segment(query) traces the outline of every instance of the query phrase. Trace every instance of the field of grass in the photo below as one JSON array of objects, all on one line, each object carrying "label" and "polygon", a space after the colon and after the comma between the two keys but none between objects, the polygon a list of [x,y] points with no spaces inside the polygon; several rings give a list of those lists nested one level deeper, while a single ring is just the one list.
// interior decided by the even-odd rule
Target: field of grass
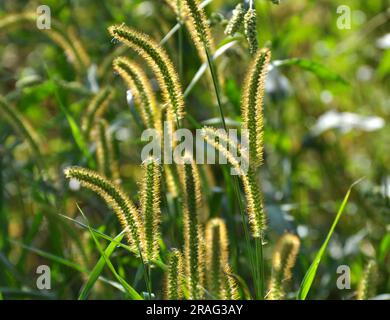
[{"label": "field of grass", "polygon": [[[1,0],[0,8],[0,299],[317,299],[390,299],[390,3],[386,0],[257,0],[249,1],[227,0],[46,0],[44,8],[39,0]],[[172,130],[187,129],[193,136],[199,130],[208,152],[214,149],[227,158],[227,163],[203,164],[196,160],[197,149],[182,156],[186,163],[166,164],[165,158],[141,157],[147,143],[141,136],[153,128],[160,138],[166,125]],[[237,129],[240,145],[221,132],[228,129]],[[247,171],[240,168],[237,160],[249,159]],[[166,146],[168,141],[164,135],[160,145]]]}]

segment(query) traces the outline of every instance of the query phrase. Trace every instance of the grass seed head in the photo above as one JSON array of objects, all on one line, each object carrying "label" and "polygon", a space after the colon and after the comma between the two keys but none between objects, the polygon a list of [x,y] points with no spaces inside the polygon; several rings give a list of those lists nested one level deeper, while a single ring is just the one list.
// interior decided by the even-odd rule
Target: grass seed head
[{"label": "grass seed head", "polygon": [[179,120],[183,118],[184,114],[184,99],[180,82],[179,77],[172,63],[165,50],[147,35],[136,31],[124,25],[115,25],[108,28],[111,35],[116,39],[122,42],[139,54],[148,64],[154,72],[156,76],[163,93],[164,101],[167,105],[170,112]]},{"label": "grass seed head", "polygon": [[140,199],[141,209],[143,216],[143,220],[145,236],[145,260],[149,261],[158,259],[159,253],[160,228],[161,214],[160,204],[161,194],[161,190],[160,186],[161,182],[161,168],[159,163],[154,158],[148,158],[143,165],[144,171],[144,178],[142,183]]},{"label": "grass seed head", "polygon": [[262,238],[267,225],[266,220],[266,216],[264,210],[262,193],[257,180],[257,176],[253,169],[249,168],[248,172],[244,175],[241,178],[243,186],[246,199],[247,212],[249,217],[249,220],[251,231],[252,236],[256,238]]},{"label": "grass seed head", "polygon": [[250,164],[256,167],[262,163],[263,157],[263,105],[265,86],[265,82],[271,57],[271,52],[267,49],[261,49],[255,56],[247,75],[244,85],[244,90],[241,104],[241,108],[243,127],[248,130]]},{"label": "grass seed head", "polygon": [[[87,52],[78,36],[76,34],[73,28],[67,28],[57,20],[51,19],[51,29],[42,29],[41,32],[49,38],[63,50],[68,60],[74,67],[76,72],[80,74],[86,71],[90,64],[90,59]],[[0,19],[0,31],[8,27],[17,26],[22,26],[26,24],[36,24],[37,16],[36,12],[27,11],[15,14],[10,14]]]},{"label": "grass seed head", "polygon": [[[184,23],[194,44],[197,51],[198,55],[202,62],[207,62],[207,57],[205,53],[205,49],[203,44],[199,40],[198,34],[188,11],[188,7],[183,4],[183,0],[164,0],[171,8],[176,14],[178,19]],[[210,34],[209,45],[213,53],[215,49],[215,45],[213,39]]]}]

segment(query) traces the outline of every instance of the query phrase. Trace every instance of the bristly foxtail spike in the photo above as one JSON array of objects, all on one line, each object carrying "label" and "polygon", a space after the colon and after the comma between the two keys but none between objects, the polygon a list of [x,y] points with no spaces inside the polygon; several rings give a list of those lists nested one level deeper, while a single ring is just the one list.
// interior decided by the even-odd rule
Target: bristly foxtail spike
[{"label": "bristly foxtail spike", "polygon": [[139,256],[143,247],[144,237],[141,218],[137,209],[122,189],[113,182],[107,179],[95,172],[91,170],[79,167],[69,167],[64,170],[65,176],[70,179],[76,179],[84,187],[93,191],[105,200],[108,205],[112,207],[126,233],[131,249]]},{"label": "bristly foxtail spike", "polygon": [[102,89],[92,98],[82,119],[82,129],[84,132],[86,138],[90,138],[92,131],[92,129],[97,122],[102,118],[110,102],[113,98],[113,91],[110,87],[106,87]]},{"label": "bristly foxtail spike", "polygon": [[224,32],[227,35],[233,36],[240,28],[243,25],[244,21],[245,11],[244,7],[242,3],[239,3],[235,8],[232,13],[232,16],[227,25]]},{"label": "bristly foxtail spike", "polygon": [[259,166],[262,163],[263,157],[263,105],[265,86],[265,82],[271,57],[271,53],[269,49],[263,49],[258,51],[250,68],[247,74],[244,85],[243,96],[241,104],[241,108],[243,127],[248,130],[250,164],[255,167]]},{"label": "bristly foxtail spike", "polygon": [[110,134],[108,122],[103,119],[100,119],[96,126],[96,130],[94,132],[96,147],[96,154],[98,171],[107,178],[113,180],[115,183],[120,184],[120,178],[118,162],[115,156],[114,151],[112,135]]},{"label": "bristly foxtail spike", "polygon": [[[201,133],[201,137],[211,146],[221,153],[227,160],[230,164],[241,176],[245,174],[240,167],[240,157],[245,157],[245,154],[242,153],[242,149],[239,143],[232,140],[224,131],[220,129],[218,130],[212,127],[203,127]],[[244,161],[249,161],[245,158],[243,158]]]},{"label": "bristly foxtail spike", "polygon": [[62,49],[66,57],[67,57],[67,61],[74,66],[76,72],[80,73],[84,68],[81,61],[79,59],[77,54],[67,38],[61,33],[57,31],[51,29],[47,29],[46,33],[49,38],[57,45]]},{"label": "bristly foxtail spike", "polygon": [[236,142],[229,138],[225,132],[209,127],[203,127],[201,136],[209,145],[219,151],[227,160],[239,176],[243,184],[247,210],[252,236],[256,238],[261,238],[266,228],[266,218],[263,207],[263,202],[261,190],[258,184],[255,171],[249,166],[246,171],[241,166],[242,162],[248,162],[245,151],[238,142]]},{"label": "bristly foxtail spike", "polygon": [[160,227],[161,213],[160,205],[161,193],[161,167],[157,160],[153,158],[147,158],[143,164],[144,172],[144,178],[142,183],[140,200],[142,215],[143,213],[143,221],[145,236],[145,260],[148,261],[157,260],[159,253]]},{"label": "bristly foxtail spike", "polygon": [[152,86],[145,73],[139,65],[132,61],[124,57],[119,57],[114,60],[113,65],[114,70],[118,73],[125,82],[128,88],[132,93],[134,97],[140,114],[144,124],[148,128],[155,128],[161,131],[161,113],[157,106],[156,98]]},{"label": "bristly foxtail spike", "polygon": [[206,265],[207,287],[212,296],[216,299],[221,299],[223,295],[224,285],[224,268],[228,261],[228,244],[227,229],[224,221],[219,218],[213,218],[206,225]]},{"label": "bristly foxtail spike", "polygon": [[184,5],[189,13],[191,21],[193,26],[196,31],[197,35],[196,39],[193,41],[198,42],[208,49],[212,49],[211,42],[212,37],[209,25],[207,21],[206,15],[203,8],[200,5],[199,0],[183,0]]},{"label": "bristly foxtail spike", "polygon": [[169,111],[175,116],[176,121],[182,119],[184,116],[184,98],[181,87],[179,77],[166,51],[147,35],[136,31],[122,24],[109,27],[109,31],[112,36],[125,44],[140,55],[149,65],[155,74],[161,88],[163,94],[164,102],[167,106]]},{"label": "bristly foxtail spike", "polygon": [[295,264],[297,255],[299,251],[300,243],[299,238],[295,235],[288,233],[282,236],[278,241],[273,253],[272,264],[272,274],[271,279],[269,285],[269,292],[267,296],[267,300],[281,300],[285,298],[286,285],[288,281],[291,277],[291,271]]},{"label": "bristly foxtail spike", "polygon": [[366,266],[362,277],[359,283],[357,294],[357,300],[367,300],[374,297],[376,293],[376,289],[378,281],[378,268],[376,263],[374,260],[370,260]]},{"label": "bristly foxtail spike", "polygon": [[203,295],[204,273],[203,275],[204,265],[204,258],[201,240],[203,237],[203,229],[200,223],[200,216],[199,212],[201,204],[201,196],[199,172],[197,166],[191,158],[188,158],[185,164],[180,165],[180,170],[182,185],[184,237],[184,250],[185,276],[187,280],[189,295],[190,299],[201,299]]},{"label": "bristly foxtail spike", "polygon": [[255,54],[258,48],[257,33],[257,19],[256,10],[253,8],[249,8],[244,17],[244,29],[247,40],[248,41],[250,54],[253,55]]},{"label": "bristly foxtail spike", "polygon": [[73,27],[69,27],[66,34],[69,41],[74,49],[76,55],[81,64],[82,64],[83,70],[87,70],[91,63],[88,53],[84,47],[82,42],[80,38],[78,36],[74,28]]},{"label": "bristly foxtail spike", "polygon": [[183,260],[181,252],[177,249],[174,249],[169,253],[168,266],[166,284],[166,298],[169,300],[178,300],[183,298],[183,294],[182,287],[184,275],[183,274]]}]

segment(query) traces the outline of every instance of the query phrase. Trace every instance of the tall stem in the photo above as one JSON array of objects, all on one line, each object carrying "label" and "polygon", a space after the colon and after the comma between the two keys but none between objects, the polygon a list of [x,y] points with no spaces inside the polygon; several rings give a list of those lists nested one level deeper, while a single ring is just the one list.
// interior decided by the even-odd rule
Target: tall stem
[{"label": "tall stem", "polygon": [[[234,176],[233,182],[234,184],[234,190],[239,204],[239,208],[242,219],[247,248],[251,264],[252,272],[252,276],[254,281],[254,285],[256,294],[256,298],[263,299],[264,295],[264,266],[262,250],[262,241],[261,243],[260,258],[257,252],[259,250],[256,250],[256,259],[255,263],[253,258],[252,253],[249,235],[249,231],[246,222],[242,203],[242,199],[239,190],[239,184],[237,176]],[[212,58],[210,54],[209,49],[205,45],[205,50],[213,82],[215,92],[220,113],[221,118],[225,132],[227,133],[227,128],[223,110],[222,105],[219,89],[218,81]],[[259,267],[261,271],[262,269],[261,276],[259,274]]]}]

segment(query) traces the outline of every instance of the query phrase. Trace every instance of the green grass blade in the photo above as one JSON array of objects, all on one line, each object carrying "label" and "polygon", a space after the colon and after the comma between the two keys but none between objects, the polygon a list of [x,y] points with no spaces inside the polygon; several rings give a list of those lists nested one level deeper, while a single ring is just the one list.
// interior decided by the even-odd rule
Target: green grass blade
[{"label": "green grass blade", "polygon": [[[104,257],[100,257],[100,258],[95,266],[91,272],[90,271],[89,277],[87,281],[83,287],[80,293],[78,298],[79,300],[83,300],[87,299],[88,296],[94,285],[98,279],[106,264]],[[114,238],[115,242],[113,241],[108,245],[105,251],[105,255],[109,258],[114,251],[117,247],[117,242],[120,242],[123,238],[125,234],[125,232],[123,231]]]},{"label": "green grass blade", "polygon": [[347,203],[353,187],[363,179],[360,179],[351,185],[346,194],[336,216],[326,238],[324,242],[319,251],[318,251],[314,260],[307,271],[301,284],[297,297],[298,300],[305,300],[311,287],[316,275],[318,267],[332,235],[339,220],[345,208]]}]

